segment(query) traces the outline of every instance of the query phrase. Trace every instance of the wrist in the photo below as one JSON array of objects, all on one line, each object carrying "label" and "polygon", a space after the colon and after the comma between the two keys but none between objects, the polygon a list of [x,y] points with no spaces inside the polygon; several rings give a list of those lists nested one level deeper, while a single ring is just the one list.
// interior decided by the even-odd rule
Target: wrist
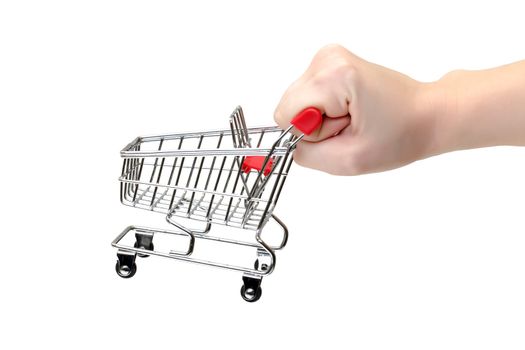
[{"label": "wrist", "polygon": [[457,86],[462,74],[460,71],[454,71],[446,75],[437,81],[428,83],[421,83],[417,98],[418,112],[421,118],[425,120],[424,126],[425,126],[426,143],[423,148],[424,150],[423,158],[457,150],[463,148],[458,142],[459,139],[456,134],[457,129],[457,125],[453,125],[458,119],[459,101],[458,90]]}]

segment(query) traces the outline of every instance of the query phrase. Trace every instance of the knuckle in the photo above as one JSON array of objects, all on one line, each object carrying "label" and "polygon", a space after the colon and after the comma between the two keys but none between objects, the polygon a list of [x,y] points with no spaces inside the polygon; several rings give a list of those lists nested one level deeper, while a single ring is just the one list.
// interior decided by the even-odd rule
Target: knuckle
[{"label": "knuckle", "polygon": [[361,64],[361,60],[347,49],[338,44],[330,44],[323,47],[316,53],[308,70],[308,79],[314,86],[323,86],[327,84],[333,83],[334,80],[343,81],[351,81],[357,76],[357,66]]},{"label": "knuckle", "polygon": [[320,49],[318,51],[316,55],[319,56],[323,57],[324,56],[331,55],[339,53],[348,52],[348,50],[342,46],[338,44],[334,43],[331,43],[324,46]]},{"label": "knuckle", "polygon": [[334,63],[342,61],[343,62],[351,60],[354,56],[348,50],[340,45],[336,44],[330,44],[325,46],[318,51],[314,57],[314,62],[329,63]]},{"label": "knuckle", "polygon": [[332,83],[335,81],[354,81],[357,76],[357,70],[355,65],[353,61],[347,57],[338,56],[330,59],[330,61],[326,61],[322,64],[317,67],[316,71],[312,75],[310,80],[312,84],[317,85],[322,85]]}]

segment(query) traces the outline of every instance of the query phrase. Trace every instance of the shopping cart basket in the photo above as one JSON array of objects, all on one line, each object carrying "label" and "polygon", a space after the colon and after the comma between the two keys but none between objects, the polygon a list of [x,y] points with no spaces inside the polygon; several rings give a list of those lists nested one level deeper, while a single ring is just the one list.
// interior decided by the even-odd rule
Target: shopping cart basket
[{"label": "shopping cart basket", "polygon": [[[146,227],[130,226],[114,239],[112,246],[118,249],[117,254],[116,273],[123,278],[132,277],[136,271],[136,256],[142,257],[155,255],[243,272],[242,298],[251,302],[260,299],[262,278],[274,271],[276,259],[275,252],[286,245],[288,234],[286,226],[273,212],[290,169],[293,150],[302,137],[316,129],[322,121],[322,115],[318,109],[311,107],[304,110],[293,119],[291,125],[284,131],[275,126],[252,128],[247,128],[241,107],[237,107],[230,117],[230,128],[226,130],[190,133],[169,134],[139,137],[126,146],[120,153],[123,159],[122,174],[120,178],[120,200],[125,205],[165,214],[167,220],[176,230],[155,229]],[[213,241],[219,244],[243,246],[256,251],[257,257],[253,266],[242,266],[215,260],[195,258],[192,254],[198,241]],[[154,249],[153,238],[157,235],[174,235],[183,240],[183,249],[164,251]],[[283,229],[279,244],[269,245],[261,236],[262,230],[271,218]],[[213,236],[209,233],[213,223],[241,229],[244,233],[235,237]],[[201,221],[202,228],[190,228],[180,223],[186,219]],[[134,235],[134,244],[123,244],[127,235]],[[251,240],[247,239],[246,230],[256,232]],[[299,136],[294,135],[291,131],[294,127],[303,133]]]}]

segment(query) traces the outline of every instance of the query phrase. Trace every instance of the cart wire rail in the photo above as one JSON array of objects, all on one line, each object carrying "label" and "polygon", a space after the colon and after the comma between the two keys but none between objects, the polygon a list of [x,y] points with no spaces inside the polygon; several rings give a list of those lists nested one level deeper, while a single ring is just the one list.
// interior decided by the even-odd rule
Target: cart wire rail
[{"label": "cart wire rail", "polygon": [[[112,246],[118,249],[116,271],[119,276],[130,279],[136,272],[136,256],[143,257],[155,255],[243,272],[243,284],[241,294],[244,300],[251,302],[260,299],[262,277],[274,271],[276,257],[274,252],[285,247],[288,237],[288,231],[285,225],[273,212],[290,171],[295,147],[305,134],[309,134],[322,123],[322,114],[317,108],[309,107],[298,114],[287,129],[283,130],[275,126],[247,128],[242,108],[238,105],[229,118],[230,129],[137,137],[120,152],[123,160],[120,182],[120,200],[123,205],[164,214],[167,221],[177,229],[169,230],[130,226],[113,240]],[[239,266],[215,260],[198,259],[191,256],[198,240],[205,240],[248,247],[257,251],[257,258],[253,267]],[[187,240],[187,249],[164,252],[154,249],[153,237],[160,234],[181,236]],[[237,239],[209,235],[212,223],[255,232],[255,240]],[[266,243],[261,236],[262,230],[271,218],[283,229],[280,243],[272,246]],[[180,224],[182,218],[204,223],[203,227],[193,228]],[[129,234],[135,234],[135,246],[126,245],[121,242]],[[303,133],[299,136],[291,132],[294,127]]]}]

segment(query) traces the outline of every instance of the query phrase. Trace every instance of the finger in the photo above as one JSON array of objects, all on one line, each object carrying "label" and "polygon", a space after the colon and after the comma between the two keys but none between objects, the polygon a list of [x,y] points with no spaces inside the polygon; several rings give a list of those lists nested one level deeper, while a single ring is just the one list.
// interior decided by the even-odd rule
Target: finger
[{"label": "finger", "polygon": [[299,165],[310,168],[319,170],[336,175],[351,175],[356,173],[352,163],[351,151],[352,147],[351,144],[353,140],[347,137],[336,136],[320,142],[314,142],[302,141],[298,144],[294,154],[294,159]]},{"label": "finger", "polygon": [[[318,141],[326,138],[341,130],[349,124],[348,111],[349,111],[348,98],[343,91],[328,91],[319,89],[319,86],[307,83],[303,84],[299,82],[291,86],[289,90],[284,95],[274,113],[274,118],[279,126],[284,129],[290,125],[290,121],[300,112],[307,107],[316,107],[325,115],[322,126],[304,139],[312,141]],[[335,122],[328,122],[327,126],[323,127],[326,121],[332,118],[341,119]],[[302,133],[298,132],[294,134],[298,135]]]},{"label": "finger", "polygon": [[310,135],[305,135],[303,139],[304,140],[313,142],[317,142],[325,140],[338,134],[351,124],[351,120],[350,116],[342,116],[344,117],[330,118],[324,118],[323,122],[320,127],[316,132]]}]

